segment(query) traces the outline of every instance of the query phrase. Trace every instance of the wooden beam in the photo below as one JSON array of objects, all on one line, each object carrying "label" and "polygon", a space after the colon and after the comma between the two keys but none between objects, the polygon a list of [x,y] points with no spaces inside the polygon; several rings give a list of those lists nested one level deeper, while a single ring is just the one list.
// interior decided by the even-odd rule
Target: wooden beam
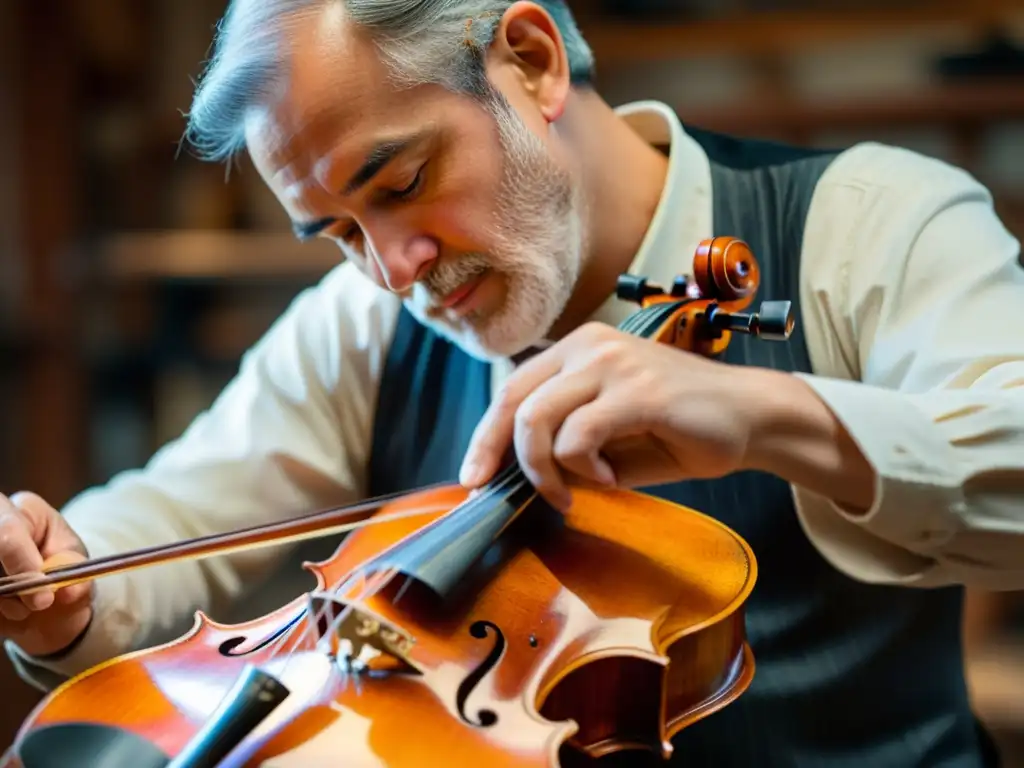
[{"label": "wooden beam", "polygon": [[1018,81],[931,87],[877,98],[858,97],[835,100],[789,100],[779,99],[746,101],[719,107],[693,109],[679,108],[684,121],[713,130],[745,135],[788,135],[794,131],[857,130],[923,125],[942,127],[957,125],[986,126],[997,121],[1024,119],[1024,89]]},{"label": "wooden beam", "polygon": [[169,279],[201,279],[280,278],[315,279],[325,274],[343,260],[340,250],[325,239],[301,244],[289,232],[246,232],[206,230],[185,230],[118,234],[110,237],[101,242],[99,257],[101,268],[108,279],[122,280]]},{"label": "wooden beam", "polygon": [[603,65],[642,61],[697,58],[716,55],[731,56],[778,56],[854,42],[945,30],[961,35],[966,31],[978,37],[1004,25],[1024,25],[1024,8],[1019,0],[957,0],[886,9],[768,12],[750,12],[724,18],[690,23],[639,23],[581,22],[582,31],[595,53],[599,72]]}]

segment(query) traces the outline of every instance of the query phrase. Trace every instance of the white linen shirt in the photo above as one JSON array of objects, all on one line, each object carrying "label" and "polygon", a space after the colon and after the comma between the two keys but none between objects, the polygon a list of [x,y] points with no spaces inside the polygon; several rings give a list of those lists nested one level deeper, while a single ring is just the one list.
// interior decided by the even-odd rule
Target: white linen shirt
[{"label": "white linen shirt", "polygon": [[[806,535],[833,566],[856,580],[919,587],[962,583],[988,589],[1024,589],[1024,327],[1024,270],[1019,266],[1020,246],[994,214],[990,193],[966,172],[903,149],[865,142],[843,152],[822,176],[810,205],[801,255],[800,300],[813,375],[800,375],[837,414],[878,474],[875,501],[868,513],[852,515],[822,496],[794,487],[797,512]],[[159,451],[143,470],[127,472],[73,500],[63,512],[96,557],[286,518],[297,513],[364,498],[377,391],[401,302],[345,262],[300,296],[243,359],[239,373],[214,403],[176,440]],[[55,661],[30,661],[8,642],[8,651],[26,679],[45,687],[122,652],[171,638],[187,627],[197,607],[218,619],[253,583],[282,566],[301,572],[289,548],[272,548],[207,560],[166,565],[98,580],[93,624],[75,651]],[[666,105],[644,101],[618,111],[647,141],[671,148],[664,194],[631,270],[664,284],[688,270],[698,241],[713,234],[709,159]],[[612,297],[595,318],[615,325],[635,308]],[[512,365],[494,365],[494,387],[499,387]]]}]

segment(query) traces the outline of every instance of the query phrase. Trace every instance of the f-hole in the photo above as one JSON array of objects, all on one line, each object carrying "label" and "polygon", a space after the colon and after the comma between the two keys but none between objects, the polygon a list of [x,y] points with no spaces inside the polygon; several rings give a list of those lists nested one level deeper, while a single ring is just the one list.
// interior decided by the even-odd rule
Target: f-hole
[{"label": "f-hole", "polygon": [[465,679],[460,685],[457,694],[457,710],[462,718],[467,724],[477,727],[493,727],[498,721],[498,715],[491,709],[482,709],[477,712],[475,719],[469,716],[466,711],[466,702],[485,675],[493,669],[503,656],[506,645],[506,639],[498,626],[488,621],[477,621],[470,626],[469,631],[474,638],[486,640],[490,631],[494,636],[494,644],[488,655]]}]

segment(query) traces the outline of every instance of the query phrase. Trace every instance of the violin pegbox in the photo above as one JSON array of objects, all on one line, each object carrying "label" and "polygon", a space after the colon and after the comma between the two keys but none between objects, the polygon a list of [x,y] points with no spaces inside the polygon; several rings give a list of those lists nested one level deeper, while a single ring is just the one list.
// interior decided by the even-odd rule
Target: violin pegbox
[{"label": "violin pegbox", "polygon": [[668,290],[641,276],[622,274],[618,279],[616,294],[619,299],[636,303],[644,310],[669,310],[665,305],[674,305],[673,321],[660,323],[656,339],[680,348],[710,356],[718,355],[727,347],[731,333],[741,333],[772,341],[786,341],[796,325],[791,301],[773,300],[761,302],[758,313],[745,312],[760,288],[760,267],[748,244],[735,237],[716,237],[701,241],[694,256],[692,276],[678,275]]}]

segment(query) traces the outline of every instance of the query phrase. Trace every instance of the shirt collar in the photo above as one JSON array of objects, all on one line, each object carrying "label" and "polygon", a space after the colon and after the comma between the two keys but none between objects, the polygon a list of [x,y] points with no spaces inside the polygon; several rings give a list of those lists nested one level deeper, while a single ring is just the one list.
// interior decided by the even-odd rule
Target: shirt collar
[{"label": "shirt collar", "polygon": [[[616,113],[649,144],[665,148],[670,153],[665,185],[659,203],[640,247],[629,269],[630,274],[647,277],[652,282],[668,288],[675,276],[690,273],[695,248],[701,240],[712,236],[712,202],[710,165],[706,154],[697,142],[686,133],[676,113],[665,104],[657,101],[639,101],[616,108]],[[637,310],[636,306],[611,295],[590,319],[616,326]]]}]

